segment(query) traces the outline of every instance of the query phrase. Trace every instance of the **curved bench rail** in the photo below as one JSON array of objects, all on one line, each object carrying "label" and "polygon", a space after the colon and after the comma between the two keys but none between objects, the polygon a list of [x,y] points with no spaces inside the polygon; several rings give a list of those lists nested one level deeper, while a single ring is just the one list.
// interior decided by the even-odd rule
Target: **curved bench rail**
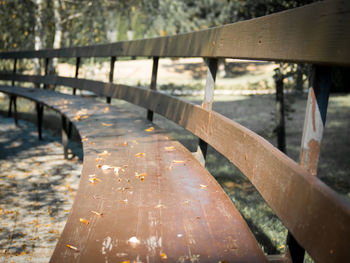
[{"label": "curved bench rail", "polygon": [[[311,255],[317,261],[323,262],[332,261],[340,261],[345,258],[350,258],[350,227],[350,205],[344,199],[265,140],[251,131],[213,111],[209,111],[198,106],[156,91],[123,85],[83,79],[54,76],[34,76],[10,74],[0,74],[0,79],[27,82],[61,85],[91,91],[98,95],[122,99],[162,115],[180,125],[212,146],[234,164],[246,175],[298,241]],[[7,52],[0,53],[0,59],[15,59],[14,73],[17,59],[30,58],[39,58],[76,57],[79,62],[81,57],[110,57],[114,58],[125,56],[230,58],[295,62],[350,66],[350,1],[338,0],[320,2],[299,8],[251,20],[181,35],[121,42],[109,44],[51,50]]]},{"label": "curved bench rail", "polygon": [[[235,262],[268,262],[253,235],[238,211],[213,177],[198,162],[186,148],[153,125],[155,129],[152,133],[143,131],[152,124],[138,115],[109,105],[109,112],[105,112],[106,105],[95,100],[44,90],[5,86],[0,86],[0,91],[27,98],[45,105],[63,114],[73,122],[83,140],[84,161],[78,191],[65,228],[59,240],[50,262],[119,262],[127,259],[145,262],[161,262],[161,252],[166,253],[169,262],[184,262],[188,261],[215,262],[231,260]],[[120,166],[121,171],[116,175],[112,169],[102,170],[97,164]],[[143,182],[135,176],[135,172],[148,174]],[[79,122],[76,118],[76,111],[84,111],[84,117]],[[142,159],[135,158],[135,154],[142,151],[146,154]],[[96,184],[90,184],[91,174],[98,179]],[[89,224],[85,225],[80,222],[80,218],[89,219]],[[140,239],[135,244],[128,242],[131,237]],[[78,248],[78,252],[68,249],[67,244]],[[176,150],[168,152],[163,148],[173,146]],[[185,164],[173,164],[173,160],[182,160]],[[103,121],[112,125],[107,127],[100,125]],[[90,211],[95,211],[103,214],[99,216]],[[128,142],[129,146],[123,146],[124,140]],[[100,156],[104,151],[109,151],[106,155]],[[205,189],[201,189],[200,185],[205,185]],[[104,160],[96,161],[101,156]]]},{"label": "curved bench rail", "polygon": [[159,92],[147,89],[107,83],[97,81],[51,76],[35,76],[4,74],[0,74],[1,79],[48,84],[64,85],[94,92],[99,95],[122,99],[134,104],[153,111],[176,123],[208,143],[229,160],[245,174],[282,221],[300,243],[312,256],[316,260],[323,259],[350,258],[349,242],[350,230],[350,205],[347,201],[276,148],[260,136],[235,122],[215,112],[206,110],[199,106]]},{"label": "curved bench rail", "polygon": [[0,58],[42,58],[65,57],[88,57],[131,56],[184,57],[214,57],[263,60],[269,61],[302,62],[316,64],[350,65],[350,31],[350,2],[343,0],[335,1],[329,0],[282,12],[254,19],[191,33],[178,35],[130,41],[126,41],[109,44],[58,49],[54,50],[24,51],[0,53]]}]

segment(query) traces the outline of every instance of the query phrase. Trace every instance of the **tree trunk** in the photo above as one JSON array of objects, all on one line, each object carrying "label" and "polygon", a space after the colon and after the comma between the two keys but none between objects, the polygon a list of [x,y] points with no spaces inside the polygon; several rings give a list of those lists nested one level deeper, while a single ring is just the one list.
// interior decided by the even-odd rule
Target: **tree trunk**
[{"label": "tree trunk", "polygon": [[[61,47],[62,33],[62,20],[60,11],[61,9],[61,1],[59,0],[54,0],[53,5],[55,30],[53,46],[54,49],[57,49]],[[49,74],[54,74],[56,71],[57,62],[57,58],[52,58],[54,59],[50,60],[49,69]]]},{"label": "tree trunk", "polygon": [[[35,14],[35,18],[34,35],[35,33],[34,42],[34,48],[35,50],[39,50],[44,48],[44,36],[43,17],[42,18],[43,10],[43,0],[35,0],[34,2],[36,6]],[[36,58],[34,60],[34,70],[36,75],[41,75],[40,59]],[[35,87],[39,87],[41,85],[39,85]]]}]

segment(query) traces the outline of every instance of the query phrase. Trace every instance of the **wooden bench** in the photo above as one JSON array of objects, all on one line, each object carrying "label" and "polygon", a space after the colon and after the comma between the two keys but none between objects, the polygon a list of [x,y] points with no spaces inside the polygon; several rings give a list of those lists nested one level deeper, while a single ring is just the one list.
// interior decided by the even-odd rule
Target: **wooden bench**
[{"label": "wooden bench", "polygon": [[[309,6],[253,20],[183,35],[116,43],[96,46],[66,48],[55,50],[27,51],[0,53],[0,59],[14,59],[14,70],[12,74],[0,73],[0,80],[67,86],[76,89],[88,90],[105,97],[122,99],[148,109],[148,120],[142,119],[131,112],[89,99],[42,89],[34,89],[0,85],[0,91],[11,95],[14,102],[18,95],[54,109],[63,114],[62,123],[63,142],[66,148],[68,135],[67,118],[75,125],[83,141],[84,159],[81,181],[70,216],[50,262],[113,262],[132,261],[151,262],[155,261],[184,262],[245,262],[276,261],[274,257],[265,257],[240,214],[215,180],[193,155],[177,141],[152,124],[153,112],[163,115],[199,137],[199,154],[205,157],[206,143],[212,146],[240,169],[248,178],[290,231],[288,243],[292,259],[286,255],[276,260],[300,262],[300,244],[318,262],[343,262],[350,259],[350,204],[314,176],[315,164],[309,157],[317,161],[319,155],[310,142],[320,143],[325,117],[324,104],[320,103],[319,98],[326,95],[329,88],[329,68],[318,64],[350,66],[349,4],[341,1],[326,1]],[[307,110],[305,127],[302,154],[302,166],[296,163],[255,133],[211,110],[218,57],[242,58],[313,63],[314,77],[310,84],[309,104],[316,106]],[[193,57],[208,57],[208,70],[206,92],[202,107],[181,100],[156,91],[157,68],[159,57]],[[77,71],[81,57],[111,57],[111,75],[108,83],[83,79],[57,76],[37,76],[16,74],[17,59],[28,58],[44,58],[46,62],[55,57],[77,57]],[[114,64],[117,56],[152,56],[154,61],[151,89],[132,87],[113,83]],[[327,47],[313,45],[320,39],[328,39]],[[317,134],[310,132],[309,127],[317,124]],[[42,107],[38,106],[38,119],[42,118]],[[284,23],[288,24],[290,34],[285,33]],[[301,35],[304,42],[299,43]]]}]

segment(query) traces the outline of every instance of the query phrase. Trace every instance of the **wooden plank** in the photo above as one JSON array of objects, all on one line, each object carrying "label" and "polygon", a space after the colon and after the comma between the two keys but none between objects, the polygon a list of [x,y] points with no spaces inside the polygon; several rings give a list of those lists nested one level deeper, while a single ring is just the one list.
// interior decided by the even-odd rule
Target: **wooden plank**
[{"label": "wooden plank", "polygon": [[[158,113],[180,125],[208,143],[227,158],[246,175],[290,231],[300,242],[316,261],[333,260],[344,258],[350,258],[350,241],[348,237],[350,233],[350,204],[319,180],[275,148],[268,142],[258,135],[236,123],[212,111],[208,111],[199,106],[184,101],[152,90],[120,85],[109,85],[105,83],[94,81],[84,81],[61,77],[56,80],[73,84],[77,80],[84,89],[86,84],[91,90],[99,91],[105,95],[125,100]],[[21,78],[38,80],[39,78],[17,75],[16,80],[21,82]],[[293,196],[293,198],[281,198],[281,196]],[[46,77],[47,80],[53,81],[54,79]],[[305,209],[305,204],[308,204],[308,209]]]},{"label": "wooden plank", "polygon": [[[6,92],[38,101],[62,113],[74,123],[83,141],[84,158],[83,169],[78,191],[67,223],[50,262],[120,262],[124,260],[148,262],[162,262],[165,256],[169,262],[184,262],[188,261],[213,262],[225,261],[240,262],[267,262],[265,257],[242,217],[214,178],[198,163],[187,149],[154,125],[154,131],[146,132],[151,123],[135,113],[111,106],[108,113],[104,113],[105,105],[94,100],[71,95],[55,93],[48,90],[39,90],[25,88],[0,86],[0,90]],[[102,165],[120,166],[117,174],[111,169],[103,169],[96,167],[98,163]],[[76,112],[83,109],[85,118],[77,119]],[[143,180],[135,176],[135,172],[147,174]],[[98,125],[99,121],[112,124],[108,127]],[[80,218],[89,220],[89,225],[81,223]],[[146,153],[142,158],[134,156],[140,152]],[[98,183],[92,184],[90,178],[98,178]],[[168,152],[165,147],[173,146],[175,150]],[[75,246],[77,250],[70,249],[66,245]],[[98,155],[108,150],[104,156]],[[104,159],[95,161],[98,156]],[[90,211],[103,213],[98,215]]]},{"label": "wooden plank", "polygon": [[350,65],[350,15],[350,1],[330,0],[316,3],[302,7],[258,18],[201,31],[179,35],[131,41],[126,41],[109,44],[82,47],[64,48],[56,50],[24,51],[0,53],[0,58],[23,58],[46,57],[99,57],[122,56],[178,57],[217,57],[274,61],[301,62],[320,64]]}]

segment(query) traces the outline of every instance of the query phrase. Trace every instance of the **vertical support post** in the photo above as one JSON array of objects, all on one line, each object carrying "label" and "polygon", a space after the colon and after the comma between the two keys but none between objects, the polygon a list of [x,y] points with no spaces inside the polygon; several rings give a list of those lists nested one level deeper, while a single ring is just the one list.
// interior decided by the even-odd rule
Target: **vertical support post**
[{"label": "vertical support post", "polygon": [[[80,64],[81,60],[80,57],[77,57],[76,60],[75,76],[75,78],[78,78]],[[76,88],[73,88],[73,95],[76,95]]]},{"label": "vertical support post", "polygon": [[[313,65],[309,89],[303,132],[300,157],[300,165],[308,170],[312,175],[317,176],[317,167],[320,154],[320,150],[326,118],[330,89],[332,81],[331,80],[331,67],[323,66]],[[289,231],[287,237],[287,242],[293,262],[303,262],[305,252]]]},{"label": "vertical support post", "polygon": [[277,146],[279,150],[280,150],[284,153],[286,153],[286,147],[285,126],[284,105],[284,86],[283,81],[284,77],[280,70],[276,70],[276,72],[274,76],[276,88],[276,113],[277,125],[276,129],[277,135]]},{"label": "vertical support post", "polygon": [[[45,70],[44,73],[46,77],[48,74],[49,60],[49,58],[45,58]],[[45,89],[47,89],[48,84],[47,86],[46,82],[43,87]]]},{"label": "vertical support post", "polygon": [[[11,117],[12,113],[12,104],[13,104],[15,108],[16,103],[15,105],[16,96],[10,95],[9,108],[8,113],[8,117]],[[17,60],[15,57],[14,61],[13,70],[12,82],[12,86],[16,85],[15,84],[15,79],[14,81],[15,76],[14,75],[16,74],[17,70]],[[17,127],[16,117],[15,120],[16,125]],[[16,111],[16,109],[13,110]]]},{"label": "vertical support post", "polygon": [[[150,88],[152,90],[156,90],[157,79],[158,67],[159,61],[159,57],[153,57],[153,63],[152,72]],[[154,115],[153,111],[149,110],[147,112],[147,118],[149,121],[153,121],[153,115]]]},{"label": "vertical support post", "polygon": [[42,140],[42,129],[43,113],[43,105],[39,103],[36,103],[37,119],[38,136],[38,139],[41,140]]},{"label": "vertical support post", "polygon": [[[203,108],[207,110],[211,110],[213,102],[214,94],[215,83],[217,70],[218,68],[218,59],[214,58],[209,58],[207,61],[208,68],[207,72],[206,83],[204,98],[202,105]],[[195,156],[202,165],[205,166],[205,161],[207,153],[207,143],[201,139],[199,139],[198,147],[196,153],[194,153]]]},{"label": "vertical support post", "polygon": [[62,124],[61,129],[62,138],[62,142],[64,154],[64,159],[68,159],[68,140],[67,125],[67,121],[65,116],[63,115],[61,115]]},{"label": "vertical support post", "polygon": [[[109,84],[113,83],[114,73],[114,69],[116,58],[115,56],[111,56],[110,65],[109,81]],[[106,101],[109,105],[111,102],[111,97],[106,97]]]}]

